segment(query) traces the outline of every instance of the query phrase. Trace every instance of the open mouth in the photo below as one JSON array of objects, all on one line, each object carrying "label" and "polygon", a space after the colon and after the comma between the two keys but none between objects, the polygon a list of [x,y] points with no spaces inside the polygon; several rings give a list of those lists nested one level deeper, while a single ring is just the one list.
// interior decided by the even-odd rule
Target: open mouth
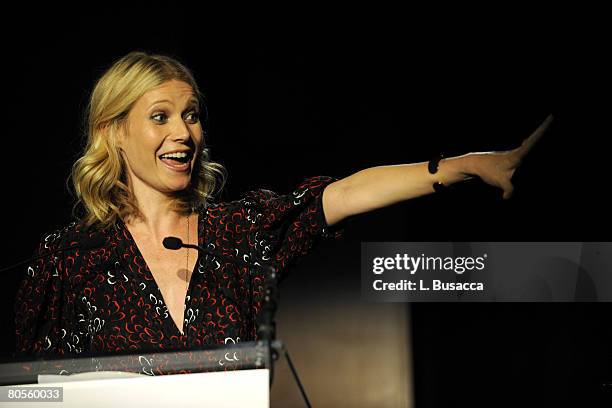
[{"label": "open mouth", "polygon": [[179,170],[185,170],[189,167],[193,154],[190,152],[174,152],[160,155],[159,158],[161,161],[172,169]]}]

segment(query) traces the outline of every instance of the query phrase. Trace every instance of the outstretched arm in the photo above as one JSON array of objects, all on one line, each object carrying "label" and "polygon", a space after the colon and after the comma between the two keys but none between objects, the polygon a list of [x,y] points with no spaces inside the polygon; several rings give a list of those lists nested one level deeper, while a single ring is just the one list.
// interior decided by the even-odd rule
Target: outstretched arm
[{"label": "outstretched arm", "polygon": [[439,162],[438,171],[434,174],[429,174],[427,162],[373,167],[359,171],[349,176],[328,185],[323,192],[323,208],[328,225],[333,225],[347,217],[377,209],[434,192],[433,183],[440,182],[446,186],[476,177],[487,183],[503,190],[503,199],[511,198],[513,190],[511,178],[525,156],[542,136],[552,121],[552,114],[518,147],[509,151],[469,153],[461,156],[443,159]]}]

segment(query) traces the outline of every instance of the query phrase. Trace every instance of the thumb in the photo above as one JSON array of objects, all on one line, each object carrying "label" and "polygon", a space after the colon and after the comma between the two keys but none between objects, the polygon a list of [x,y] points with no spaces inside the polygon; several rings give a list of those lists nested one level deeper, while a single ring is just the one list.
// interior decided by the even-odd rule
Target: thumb
[{"label": "thumb", "polygon": [[503,194],[503,199],[506,200],[512,197],[514,189],[514,186],[509,182],[502,184]]}]

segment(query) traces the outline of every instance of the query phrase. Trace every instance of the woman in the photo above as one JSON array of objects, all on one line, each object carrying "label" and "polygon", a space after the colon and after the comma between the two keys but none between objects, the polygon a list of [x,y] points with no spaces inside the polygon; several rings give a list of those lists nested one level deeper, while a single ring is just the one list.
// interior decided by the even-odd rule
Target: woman
[{"label": "woman", "polygon": [[[200,118],[200,93],[191,72],[175,59],[135,51],[118,60],[99,79],[91,95],[88,111],[87,145],[83,156],[75,163],[71,176],[79,203],[85,211],[78,221],[43,237],[38,249],[38,256],[71,244],[75,247],[46,256],[29,266],[16,301],[17,353],[38,356],[77,356],[82,352],[159,351],[251,340],[257,337],[254,321],[262,305],[263,273],[256,265],[271,264],[282,274],[291,263],[308,252],[319,237],[339,238],[341,222],[349,217],[436,191],[434,185],[449,185],[475,177],[502,189],[505,200],[512,195],[511,177],[521,161],[550,123],[550,117],[519,147],[511,151],[474,153],[430,162],[369,168],[339,180],[328,177],[311,177],[301,182],[291,194],[279,195],[265,189],[248,192],[242,199],[227,203],[212,203],[214,195],[224,181],[224,167],[208,160]],[[202,256],[192,249],[167,250],[161,242],[168,236],[178,236],[184,243],[198,244],[211,252]],[[93,248],[79,244],[86,237],[98,237],[102,244]]]}]

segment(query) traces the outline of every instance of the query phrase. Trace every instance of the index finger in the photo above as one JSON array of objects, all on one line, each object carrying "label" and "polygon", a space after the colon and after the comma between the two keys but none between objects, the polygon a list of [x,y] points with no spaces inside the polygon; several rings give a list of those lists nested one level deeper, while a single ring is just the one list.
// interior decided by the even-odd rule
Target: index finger
[{"label": "index finger", "polygon": [[521,157],[527,154],[539,140],[543,135],[550,125],[553,119],[553,115],[551,113],[536,130],[526,139],[524,141],[518,149],[518,152]]}]

